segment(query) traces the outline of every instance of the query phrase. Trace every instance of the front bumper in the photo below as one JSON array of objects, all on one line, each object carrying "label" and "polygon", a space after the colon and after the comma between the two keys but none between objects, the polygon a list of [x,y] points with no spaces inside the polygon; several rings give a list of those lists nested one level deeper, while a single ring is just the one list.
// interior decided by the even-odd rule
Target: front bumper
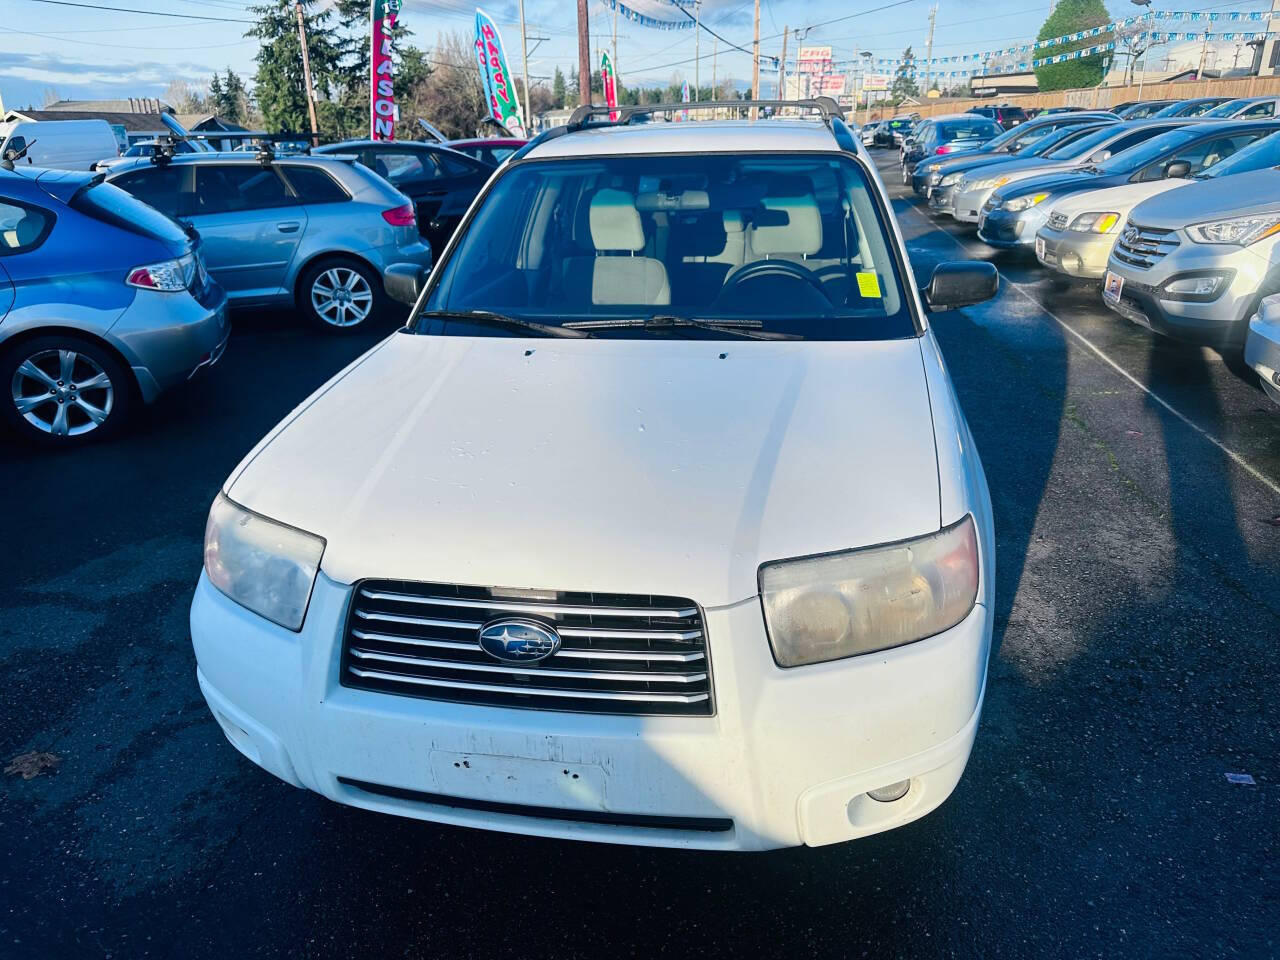
[{"label": "front bumper", "polygon": [[1245,361],[1258,375],[1264,390],[1271,399],[1280,405],[1280,323],[1266,321],[1259,315],[1251,320],[1245,347]]},{"label": "front bumper", "polygon": [[[833,663],[783,670],[773,662],[757,598],[705,611],[718,712],[712,717],[635,717],[489,707],[395,696],[345,687],[339,684],[341,644],[351,589],[320,574],[301,633],[280,629],[225,598],[201,576],[190,618],[200,687],[227,737],[246,756],[281,779],[346,804],[426,820],[536,835],[648,845],[747,850],[840,842],[905,824],[935,809],[952,792],[968,760],[980,714],[992,626],[988,608],[980,603],[955,629],[906,647]],[[879,803],[866,791],[910,778],[910,791],[898,801]]]},{"label": "front bumper", "polygon": [[988,245],[999,248],[1011,249],[1033,245],[1037,230],[1045,223],[1046,213],[1037,206],[1015,213],[999,208],[983,210],[979,221],[978,238]]},{"label": "front bumper", "polygon": [[[1104,296],[1106,305],[1129,320],[1163,335],[1187,342],[1221,348],[1240,349],[1248,332],[1248,322],[1260,294],[1268,292],[1262,289],[1270,263],[1250,249],[1184,243],[1146,270],[1109,258],[1107,271],[1125,278],[1120,301]],[[1169,281],[1206,273],[1230,273],[1231,277],[1222,292],[1209,302],[1168,299],[1161,290]]]},{"label": "front bumper", "polygon": [[960,191],[953,189],[952,199],[953,215],[959,222],[974,224],[978,224],[981,218],[982,208],[995,188],[975,189]]},{"label": "front bumper", "polygon": [[145,402],[152,402],[162,392],[187,380],[200,369],[217,361],[225,350],[230,333],[227,294],[220,285],[211,281],[197,294],[186,292],[168,293],[140,290],[132,303],[108,331],[108,336],[130,363]]},{"label": "front bumper", "polygon": [[929,193],[928,200],[928,209],[931,214],[938,215],[954,215],[954,204],[955,188],[954,184],[946,186],[934,186]]},{"label": "front bumper", "polygon": [[1070,276],[1095,280],[1104,278],[1107,268],[1107,262],[1116,238],[1116,233],[1100,234],[1066,230],[1062,231],[1054,230],[1046,225],[1040,228],[1036,235],[1036,249],[1037,259],[1045,266]]}]

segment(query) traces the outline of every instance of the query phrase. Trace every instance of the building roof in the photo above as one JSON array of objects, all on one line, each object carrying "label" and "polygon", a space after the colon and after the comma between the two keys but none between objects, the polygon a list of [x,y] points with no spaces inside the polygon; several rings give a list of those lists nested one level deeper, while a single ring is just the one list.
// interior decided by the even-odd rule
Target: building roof
[{"label": "building roof", "polygon": [[74,111],[83,111],[121,113],[141,113],[145,114],[174,113],[174,107],[156,98],[124,98],[122,99],[94,100],[60,100],[46,106],[44,110],[57,112]]},{"label": "building roof", "polygon": [[534,149],[527,157],[534,158],[662,153],[729,152],[831,152],[839,150],[831,130],[821,122],[799,119],[768,119],[757,121],[731,121],[655,122],[635,125],[597,126],[546,141]]},{"label": "building roof", "polygon": [[233,123],[213,113],[175,113],[174,117],[187,131],[214,132],[218,131],[231,132],[247,132],[247,128]]},{"label": "building roof", "polygon": [[122,126],[128,133],[167,133],[168,129],[161,120],[158,113],[148,114],[144,113],[56,110],[10,110],[3,116],[6,121],[18,120],[29,121],[53,121],[101,119],[110,124]]}]

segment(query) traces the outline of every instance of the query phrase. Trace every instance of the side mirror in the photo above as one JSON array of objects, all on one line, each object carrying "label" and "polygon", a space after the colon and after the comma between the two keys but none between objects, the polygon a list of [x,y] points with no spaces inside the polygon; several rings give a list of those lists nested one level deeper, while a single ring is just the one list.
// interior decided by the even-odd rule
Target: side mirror
[{"label": "side mirror", "polygon": [[928,285],[923,292],[926,303],[931,311],[941,311],[963,307],[987,301],[995,296],[999,287],[999,273],[992,264],[981,261],[949,261],[938,264],[935,268]]},{"label": "side mirror", "polygon": [[14,136],[9,139],[4,151],[4,159],[15,160],[19,158],[26,147],[26,142],[24,136]]},{"label": "side mirror", "polygon": [[1112,155],[1111,151],[1105,149],[1096,152],[1090,156],[1089,161],[1091,163],[1100,163],[1110,158]]},{"label": "side mirror", "polygon": [[384,289],[389,297],[400,302],[411,305],[415,304],[425,285],[427,270],[415,264],[397,263],[387,267],[383,276]]},{"label": "side mirror", "polygon": [[1171,161],[1164,167],[1164,178],[1185,178],[1189,176],[1191,171],[1191,164],[1187,161]]}]

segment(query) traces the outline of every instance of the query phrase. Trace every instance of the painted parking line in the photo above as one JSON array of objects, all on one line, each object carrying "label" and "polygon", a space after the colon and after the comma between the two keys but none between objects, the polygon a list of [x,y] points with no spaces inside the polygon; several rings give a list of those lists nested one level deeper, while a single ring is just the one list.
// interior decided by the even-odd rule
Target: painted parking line
[{"label": "painted parking line", "polygon": [[[1270,478],[1214,435],[1193,421],[1126,369],[1096,344],[1025,289],[1026,285],[1013,280],[1000,270],[1001,279],[1018,294],[1029,301],[1106,364],[1171,414],[1220,450],[1238,467],[1273,493],[1280,496],[1280,484]],[[969,246],[949,231],[934,223],[918,210],[915,204],[909,202],[904,208],[930,229],[941,233],[968,255],[974,254]]]}]

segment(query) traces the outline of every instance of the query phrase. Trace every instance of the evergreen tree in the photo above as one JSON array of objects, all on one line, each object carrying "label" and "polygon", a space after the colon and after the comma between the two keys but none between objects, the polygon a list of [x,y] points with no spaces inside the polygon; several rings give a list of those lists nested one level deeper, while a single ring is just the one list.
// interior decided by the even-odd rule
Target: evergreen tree
[{"label": "evergreen tree", "polygon": [[[1109,23],[1111,19],[1102,0],[1060,0],[1040,30],[1036,40],[1044,40],[1078,32]],[[1096,86],[1103,78],[1103,54],[1095,54],[1090,56],[1035,68],[1039,89],[1043,91]],[[1069,53],[1098,43],[1098,38],[1087,38],[1073,43],[1057,45],[1049,49],[1054,54]]]},{"label": "evergreen tree", "polygon": [[216,114],[225,116],[222,111],[222,107],[224,100],[224,94],[222,82],[218,74],[215,70],[209,84],[209,109]]},{"label": "evergreen tree", "polygon": [[[269,0],[249,8],[259,21],[245,33],[260,40],[255,81],[258,105],[267,130],[298,132],[309,131],[308,103],[304,80],[294,0]],[[327,108],[342,79],[343,43],[331,27],[331,10],[320,8],[319,0],[296,0],[302,7],[314,94]],[[331,109],[322,109],[318,102],[321,131],[326,137],[338,134],[336,120]]]},{"label": "evergreen tree", "polygon": [[566,107],[567,86],[565,77],[560,67],[556,66],[554,72],[552,86],[552,98],[555,108],[561,108]]},{"label": "evergreen tree", "polygon": [[222,86],[222,95],[220,100],[215,100],[215,111],[226,120],[236,124],[242,124],[248,119],[249,107],[249,96],[243,80],[228,66]]},{"label": "evergreen tree", "polygon": [[903,52],[891,89],[891,98],[898,103],[908,97],[916,97],[920,94],[915,75],[916,74],[915,59],[912,47],[908,46]]}]

